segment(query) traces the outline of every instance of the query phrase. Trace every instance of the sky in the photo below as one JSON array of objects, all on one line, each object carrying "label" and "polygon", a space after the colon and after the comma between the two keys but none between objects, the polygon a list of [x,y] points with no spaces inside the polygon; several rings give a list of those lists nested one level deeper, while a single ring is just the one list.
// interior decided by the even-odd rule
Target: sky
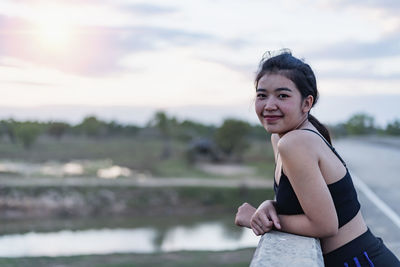
[{"label": "sky", "polygon": [[23,0],[1,0],[0,8],[0,118],[79,121],[86,115],[94,115],[107,120],[114,119],[121,122],[144,124],[157,109],[182,119],[192,119],[207,123],[219,124],[225,118],[234,117],[256,122],[253,80],[261,57],[265,51],[290,48],[293,54],[311,65],[317,77],[320,99],[312,112],[323,122],[334,123],[346,120],[354,113],[363,112],[374,116],[378,124],[382,125],[400,117],[400,19],[400,1],[396,0],[193,0],[184,1],[170,0],[135,1],[131,0],[59,0],[55,1]]}]

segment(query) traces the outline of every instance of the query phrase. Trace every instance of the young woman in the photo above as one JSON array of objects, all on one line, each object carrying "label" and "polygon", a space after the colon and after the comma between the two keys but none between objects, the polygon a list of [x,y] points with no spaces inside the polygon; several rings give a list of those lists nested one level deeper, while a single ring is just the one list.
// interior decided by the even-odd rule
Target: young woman
[{"label": "young woman", "polygon": [[318,93],[314,74],[309,65],[291,55],[290,51],[284,51],[279,54],[262,60],[255,80],[256,94],[255,109],[260,121],[266,130],[271,133],[271,141],[275,156],[276,165],[274,187],[276,200],[266,200],[257,209],[246,202],[240,206],[236,215],[235,223],[240,226],[251,228],[256,235],[261,235],[273,229],[300,235],[320,238],[325,266],[400,266],[399,260],[384,244],[381,238],[374,236],[366,225],[360,210],[360,204],[350,175],[345,163],[332,146],[328,130],[314,117],[310,114],[310,110],[318,100]]}]

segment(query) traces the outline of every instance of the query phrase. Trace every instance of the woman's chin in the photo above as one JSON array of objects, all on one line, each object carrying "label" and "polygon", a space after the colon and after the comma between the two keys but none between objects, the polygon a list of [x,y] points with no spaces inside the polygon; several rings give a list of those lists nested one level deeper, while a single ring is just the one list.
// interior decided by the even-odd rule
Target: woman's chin
[{"label": "woman's chin", "polygon": [[278,128],[277,130],[277,127],[273,125],[267,125],[265,124],[263,125],[265,130],[270,133],[272,134],[274,133],[278,133],[280,132]]}]

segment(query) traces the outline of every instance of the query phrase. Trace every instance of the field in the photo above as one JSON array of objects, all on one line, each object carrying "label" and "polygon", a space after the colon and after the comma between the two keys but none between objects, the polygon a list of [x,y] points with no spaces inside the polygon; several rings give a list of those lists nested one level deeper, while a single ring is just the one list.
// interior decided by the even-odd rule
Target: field
[{"label": "field", "polygon": [[[4,141],[0,143],[0,153],[2,160],[15,161],[30,163],[61,162],[66,162],[84,160],[97,161],[101,164],[108,165],[112,164],[129,168],[135,172],[158,177],[225,177],[215,173],[208,173],[194,164],[190,164],[187,159],[186,151],[188,147],[188,143],[176,140],[171,140],[171,155],[167,159],[161,156],[164,144],[161,140],[153,137],[138,136],[134,138],[123,137],[117,138],[100,138],[72,137],[66,136],[59,140],[45,136],[41,136],[38,140],[29,150],[25,150],[21,145]],[[274,167],[272,151],[270,146],[267,142],[255,139],[251,141],[249,148],[242,156],[242,162],[233,162],[233,164],[254,168],[253,176],[264,178],[268,178],[272,177],[272,171]],[[91,170],[85,176],[92,176],[96,174]],[[236,175],[228,175],[231,177]],[[241,175],[240,172],[237,177]]]},{"label": "field", "polygon": [[[176,222],[176,216],[184,216],[194,221],[198,218],[213,216],[229,217],[228,228],[237,228],[233,223],[234,215],[238,206],[245,201],[256,205],[265,199],[272,197],[272,190],[263,188],[253,189],[247,188],[177,187],[146,188],[124,185],[130,179],[145,179],[150,176],[161,179],[170,178],[209,178],[223,180],[250,178],[259,179],[271,179],[274,167],[272,153],[268,143],[253,139],[249,148],[242,156],[242,162],[221,162],[216,164],[206,160],[193,164],[189,163],[186,155],[187,143],[176,140],[171,141],[171,154],[169,158],[162,157],[163,142],[155,138],[140,136],[133,138],[109,138],[63,137],[60,141],[43,135],[29,150],[25,150],[22,146],[5,141],[0,142],[0,164],[3,168],[0,178],[0,209],[3,222],[2,234],[15,234],[33,231],[46,232],[67,229],[94,229],[105,226],[99,225],[99,218],[108,216],[113,227],[124,226],[125,217],[133,222],[125,227],[133,227],[137,224],[145,225],[147,221],[164,216],[164,222],[168,221],[171,228]],[[0,258],[0,266],[165,266],[248,266],[254,252],[254,248],[231,251],[183,251],[163,253],[134,254],[86,255],[63,257]],[[65,185],[43,184],[44,179],[62,179],[66,176],[54,176],[36,171],[26,172],[32,166],[50,166],[76,161],[84,166],[84,173],[69,178],[75,179],[74,185]],[[103,183],[101,178],[95,178],[99,168],[108,168],[116,165],[132,170],[131,176],[109,180],[109,185]],[[4,171],[4,165],[18,163],[25,173],[16,171]],[[18,186],[7,185],[6,181],[14,181],[22,178],[25,184]],[[75,218],[84,219],[83,225],[67,223]],[[78,181],[90,181],[90,186],[84,182]],[[97,180],[98,185],[91,183]]]}]

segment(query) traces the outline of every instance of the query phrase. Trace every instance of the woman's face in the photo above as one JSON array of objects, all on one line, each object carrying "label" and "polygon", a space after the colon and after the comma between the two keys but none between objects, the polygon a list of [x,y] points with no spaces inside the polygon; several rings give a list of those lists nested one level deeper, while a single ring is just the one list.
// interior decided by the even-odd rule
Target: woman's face
[{"label": "woman's face", "polygon": [[259,79],[256,91],[256,96],[255,109],[258,117],[261,123],[268,132],[273,133],[283,134],[298,127],[307,116],[307,113],[309,109],[303,100],[300,92],[292,81],[284,76],[277,74],[266,74]]}]

